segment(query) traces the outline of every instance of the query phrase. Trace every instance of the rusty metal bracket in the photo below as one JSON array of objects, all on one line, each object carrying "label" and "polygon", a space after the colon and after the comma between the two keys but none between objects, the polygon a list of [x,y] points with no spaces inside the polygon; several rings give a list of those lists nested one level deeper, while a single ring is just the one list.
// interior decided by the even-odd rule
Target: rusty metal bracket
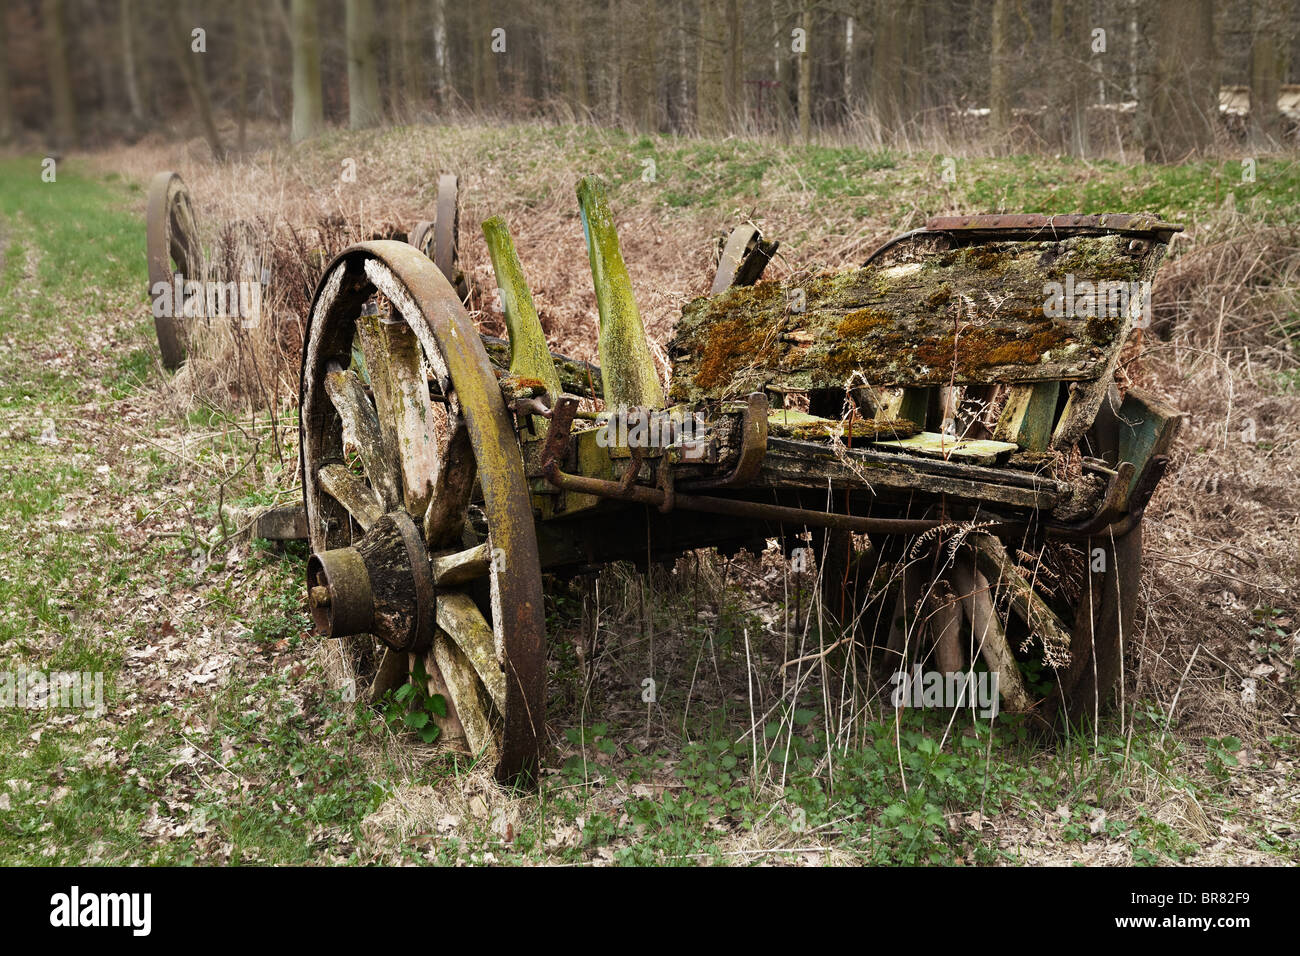
[{"label": "rusty metal bracket", "polygon": [[571,436],[571,428],[577,412],[579,400],[573,396],[563,395],[556,402],[549,415],[550,422],[542,449],[540,461],[543,472],[554,463],[558,468],[558,463],[563,457]]},{"label": "rusty metal bracket", "polygon": [[[675,509],[712,513],[779,524],[829,528],[861,533],[917,535],[953,521],[946,519],[897,519],[875,518],[803,509],[744,500],[692,495],[676,494],[672,496]],[[662,508],[670,497],[664,490],[637,485],[624,489],[620,482],[597,479],[564,473],[556,461],[550,461],[544,470],[548,481],[557,488],[589,495],[645,504]],[[985,530],[1020,527],[1021,523],[992,524]]]},{"label": "rusty metal bracket", "polygon": [[1041,214],[989,214],[983,215],[933,217],[923,227],[893,237],[874,250],[863,263],[864,268],[893,247],[912,239],[947,236],[961,243],[991,239],[1018,240],[1056,240],[1081,235],[1127,235],[1167,243],[1174,234],[1183,231],[1183,225],[1166,222],[1148,214],[1045,215]]},{"label": "rusty metal bracket", "polygon": [[742,416],[741,427],[741,444],[736,463],[732,471],[724,476],[703,478],[683,483],[683,487],[690,490],[707,489],[726,489],[742,487],[755,479],[761,470],[767,447],[769,403],[766,394],[755,392],[746,397],[747,404]]},{"label": "rusty metal bracket", "polygon": [[1085,536],[1091,536],[1112,524],[1124,514],[1128,490],[1133,478],[1135,467],[1131,462],[1121,462],[1110,480],[1097,511],[1092,517],[1082,522],[1060,526],[1062,531]]}]

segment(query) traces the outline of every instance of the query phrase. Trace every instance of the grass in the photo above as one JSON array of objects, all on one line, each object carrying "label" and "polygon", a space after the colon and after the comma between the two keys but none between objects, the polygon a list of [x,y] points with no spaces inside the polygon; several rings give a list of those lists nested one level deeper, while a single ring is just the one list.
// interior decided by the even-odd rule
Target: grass
[{"label": "grass", "polygon": [[[748,636],[772,633],[743,583],[712,584],[692,608],[683,592],[655,601],[637,618],[630,576],[616,580],[598,666],[575,651],[583,630],[583,594],[556,585],[550,592],[552,759],[537,795],[507,794],[486,783],[483,769],[423,745],[399,708],[382,712],[346,699],[326,681],[321,643],[310,636],[300,588],[305,551],[227,538],[231,509],[292,498],[296,464],[292,418],[272,427],[232,411],[176,403],[158,360],[146,303],[140,185],[66,163],[54,184],[40,183],[37,158],[0,160],[0,557],[0,669],[103,671],[106,714],[0,707],[0,863],[668,863],[816,862],[944,865],[1061,862],[1181,863],[1238,859],[1296,862],[1296,809],[1255,800],[1262,791],[1296,791],[1296,738],[1183,733],[1158,702],[1143,697],[1090,732],[1045,744],[1014,719],[986,722],[910,710],[858,722],[850,748],[829,743],[820,691],[788,702],[760,721],[731,689],[745,672]],[[475,131],[476,150],[508,149],[498,185],[524,211],[553,201],[538,179],[557,153],[610,179],[616,207],[648,203],[658,216],[722,220],[773,195],[844,224],[860,214],[900,227],[920,212],[1142,209],[1193,221],[1221,205],[1228,192],[1269,221],[1294,222],[1299,173],[1294,163],[1263,158],[1250,185],[1231,161],[1156,168],[1024,158],[955,161],[956,182],[941,182],[942,158],[818,146],[805,152],[735,139],[717,143],[576,129],[513,127]],[[300,157],[304,177],[337,168],[340,158],[401,147],[419,130],[332,135]],[[1258,610],[1251,639],[1282,654],[1295,633],[1285,608]],[[655,707],[637,703],[647,647],[658,647],[661,694]],[[1214,848],[1223,826],[1237,834],[1229,851]],[[433,201],[424,179],[411,196]]]}]

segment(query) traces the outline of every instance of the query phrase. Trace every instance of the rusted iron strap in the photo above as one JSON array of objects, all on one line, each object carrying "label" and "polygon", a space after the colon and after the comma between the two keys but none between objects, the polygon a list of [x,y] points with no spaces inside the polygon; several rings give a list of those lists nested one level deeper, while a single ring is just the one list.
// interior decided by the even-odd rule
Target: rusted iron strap
[{"label": "rusted iron strap", "polygon": [[1104,527],[1090,533],[1084,533],[1072,528],[1068,533],[1060,529],[1048,529],[1054,536],[1076,538],[1092,537],[1117,539],[1125,536],[1135,528],[1143,519],[1146,508],[1155,489],[1167,469],[1170,460],[1169,456],[1154,456],[1148,462],[1139,476],[1128,502],[1128,513]]},{"label": "rusted iron strap", "polygon": [[1078,235],[1101,235],[1114,234],[1133,235],[1167,243],[1174,233],[1183,232],[1183,226],[1163,221],[1149,214],[1047,215],[1041,214],[985,215],[933,217],[921,228],[893,237],[873,251],[862,264],[867,265],[894,247],[910,239],[943,235],[959,237],[964,241],[983,239],[1048,240]]},{"label": "rusted iron strap", "polygon": [[1184,228],[1180,225],[1163,221],[1149,214],[1118,214],[1072,215],[1019,214],[1009,215],[998,214],[934,217],[926,222],[925,231],[931,233],[985,234],[1010,237],[1023,234],[1027,237],[1040,238],[1086,234],[1134,234],[1156,239],[1163,242]]},{"label": "rusted iron strap", "polygon": [[578,400],[570,396],[560,396],[550,414],[550,421],[541,456],[541,464],[544,470],[553,464],[557,467],[568,445],[572,426],[579,404]]}]

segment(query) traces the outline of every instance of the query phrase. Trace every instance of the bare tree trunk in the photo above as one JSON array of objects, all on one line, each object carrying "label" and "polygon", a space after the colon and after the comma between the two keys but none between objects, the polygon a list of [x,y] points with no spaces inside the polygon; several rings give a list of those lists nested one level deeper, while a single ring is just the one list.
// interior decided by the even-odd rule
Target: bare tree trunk
[{"label": "bare tree trunk", "polygon": [[0,144],[7,143],[13,139],[15,129],[11,90],[8,67],[7,36],[5,11],[0,10]]},{"label": "bare tree trunk", "polygon": [[447,42],[445,0],[433,0],[433,62],[430,83],[435,108],[441,110],[446,108],[449,104],[446,85],[447,81]]},{"label": "bare tree trunk", "polygon": [[1282,71],[1278,40],[1279,34],[1285,35],[1286,22],[1289,18],[1289,3],[1282,5],[1276,0],[1252,0],[1251,42],[1249,60],[1250,96],[1250,124],[1252,137],[1265,143],[1278,140],[1280,133],[1280,115],[1278,104]]},{"label": "bare tree trunk", "polygon": [[379,35],[376,24],[373,0],[347,0],[345,13],[349,107],[349,125],[353,130],[379,125],[382,121],[378,71]]},{"label": "bare tree trunk", "polygon": [[401,67],[400,71],[401,79],[400,102],[407,113],[422,106],[422,87],[418,75],[416,50],[417,30],[412,17],[412,0],[399,0],[399,26],[398,45]]},{"label": "bare tree trunk", "polygon": [[1078,157],[1086,156],[1089,149],[1089,137],[1087,109],[1091,96],[1088,60],[1090,35],[1086,6],[1068,4],[1065,0],[1053,0],[1051,11],[1050,60],[1058,66],[1049,76],[1049,105],[1045,130],[1047,142],[1054,148]]},{"label": "bare tree trunk", "polygon": [[236,106],[237,138],[237,151],[241,155],[245,152],[248,103],[248,74],[249,22],[250,12],[247,0],[237,0],[235,11],[236,19],[236,69],[237,83]]},{"label": "bare tree trunk", "polygon": [[293,105],[291,131],[292,142],[298,142],[315,136],[323,132],[324,126],[317,0],[291,0],[291,34],[293,69]]},{"label": "bare tree trunk", "polygon": [[[623,37],[630,48],[622,56],[623,70],[621,81],[622,119],[639,131],[646,132],[657,128],[656,40],[658,32],[656,9],[654,3],[643,6],[624,2]],[[638,13],[645,19],[639,22],[633,19]]]},{"label": "bare tree trunk", "polygon": [[726,34],[726,80],[727,128],[731,129],[743,121],[745,104],[743,81],[743,35],[741,29],[741,7],[740,0],[726,0],[725,12]]},{"label": "bare tree trunk", "polygon": [[904,110],[902,101],[904,97],[903,80],[903,11],[902,0],[880,0],[877,7],[872,63],[872,98],[875,117],[884,130],[897,131],[901,125]]},{"label": "bare tree trunk", "polygon": [[573,0],[568,7],[568,41],[566,45],[570,55],[567,73],[570,99],[577,108],[580,120],[590,119],[590,99],[587,74],[586,44],[584,36],[585,13],[578,0]]},{"label": "bare tree trunk", "polygon": [[137,76],[137,66],[134,39],[134,0],[120,0],[119,13],[122,47],[123,78],[131,120],[138,125],[144,121],[144,113]]},{"label": "bare tree trunk", "polygon": [[264,22],[256,30],[264,84],[266,101],[269,107],[268,114],[278,121],[282,118],[276,80],[276,72],[274,68],[269,35],[272,29],[272,24]]},{"label": "bare tree trunk", "polygon": [[718,0],[699,0],[699,33],[697,67],[696,112],[698,133],[704,136],[722,135],[726,128],[726,112],[725,47],[722,36],[723,24]]},{"label": "bare tree trunk", "polygon": [[1009,133],[1010,123],[1009,73],[1007,60],[1008,48],[1008,0],[993,0],[990,33],[990,104],[990,121],[991,133],[999,143],[1005,144]]},{"label": "bare tree trunk", "polygon": [[216,126],[210,99],[202,71],[199,57],[205,55],[193,51],[191,47],[191,34],[187,32],[180,18],[180,12],[175,8],[170,8],[166,14],[168,21],[167,25],[172,37],[171,45],[173,54],[187,87],[206,139],[215,158],[220,161],[225,159],[226,153]]},{"label": "bare tree trunk", "polygon": [[[121,96],[118,86],[119,73],[114,62],[117,47],[112,43],[102,45],[93,56],[99,102],[98,112],[105,118],[109,116],[117,117],[121,115]],[[107,18],[109,14],[104,4],[94,3],[80,10],[81,29],[76,33],[80,36],[112,36]]]},{"label": "bare tree trunk", "polygon": [[806,46],[803,52],[799,54],[798,67],[798,112],[800,139],[806,146],[811,142],[812,110],[812,30],[812,0],[804,0],[801,23],[804,34]]},{"label": "bare tree trunk", "polygon": [[[493,50],[494,39],[492,32],[499,27],[488,4],[473,4],[476,13],[475,24],[474,48],[476,52],[476,83],[475,92],[476,108],[485,111],[493,111],[498,107],[499,91],[499,82],[497,62],[499,54]],[[507,36],[507,51],[509,41]]]},{"label": "bare tree trunk", "polygon": [[46,57],[51,95],[53,127],[52,133],[53,145],[58,149],[66,149],[75,145],[77,139],[76,112],[67,58],[66,39],[63,17],[63,6],[61,0],[43,0],[42,8],[45,26]]},{"label": "bare tree trunk", "polygon": [[792,120],[791,99],[792,89],[794,85],[794,73],[791,60],[791,45],[792,39],[789,19],[781,15],[778,6],[779,0],[769,0],[770,18],[774,28],[773,67],[773,75],[777,85],[773,90],[774,124],[783,137],[788,137]]},{"label": "bare tree trunk", "polygon": [[1153,84],[1145,107],[1149,112],[1149,122],[1143,124],[1147,134],[1143,154],[1149,162],[1174,162],[1211,146],[1218,123],[1218,79],[1214,39],[1213,0],[1155,0],[1152,35],[1155,39]]}]

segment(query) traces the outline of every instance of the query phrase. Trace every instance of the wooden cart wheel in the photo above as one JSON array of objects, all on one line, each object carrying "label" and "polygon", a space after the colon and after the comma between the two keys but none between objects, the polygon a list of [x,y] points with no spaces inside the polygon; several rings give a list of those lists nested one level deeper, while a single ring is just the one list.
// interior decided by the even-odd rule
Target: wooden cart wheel
[{"label": "wooden cart wheel", "polygon": [[422,254],[431,259],[433,258],[434,221],[429,220],[422,220],[417,222],[410,232],[408,239],[409,244],[418,249]]},{"label": "wooden cart wheel", "polygon": [[408,242],[433,261],[455,289],[462,302],[467,301],[469,292],[466,278],[459,265],[459,225],[458,178],[452,174],[444,174],[439,177],[436,204],[436,220],[419,220],[409,233]]},{"label": "wooden cart wheel", "polygon": [[[202,280],[205,276],[204,258],[196,220],[187,188],[178,174],[166,170],[155,175],[149,187],[147,211],[147,255],[151,299],[158,283],[172,283],[177,272],[184,280]],[[185,359],[185,340],[182,325],[183,303],[173,302],[172,315],[155,316],[155,324],[164,366],[170,370],[178,369]]]},{"label": "wooden cart wheel", "polygon": [[[1043,723],[1061,728],[1094,718],[1107,706],[1120,680],[1124,645],[1131,640],[1141,565],[1142,532],[1140,522],[1121,538],[1102,536],[1074,541],[1051,539],[1029,551],[1026,543],[983,532],[969,533],[957,547],[942,539],[873,538],[871,547],[846,559],[839,553],[849,545],[843,535],[815,536],[823,557],[822,603],[831,617],[840,617],[845,607],[890,674],[899,669],[950,673],[975,667],[998,672],[1002,713],[1027,713]],[[858,592],[849,602],[839,601],[846,589]]]},{"label": "wooden cart wheel", "polygon": [[449,738],[463,734],[471,752],[495,763],[498,780],[519,783],[534,779],[544,727],[545,643],[542,583],[533,515],[517,435],[476,328],[444,275],[413,246],[391,240],[352,245],[330,264],[316,291],[304,352],[300,399],[303,489],[312,550],[307,581],[313,614],[322,632],[345,641],[350,662],[375,695],[404,682],[419,664],[428,676],[430,693],[442,693],[450,706],[440,725]]},{"label": "wooden cart wheel", "polygon": [[733,229],[720,249],[719,258],[709,295],[717,295],[735,286],[748,286],[756,283],[779,247],[779,242],[764,240],[759,230],[751,224],[744,224]]},{"label": "wooden cart wheel", "polygon": [[454,287],[464,282],[458,278],[459,207],[458,200],[458,178],[452,174],[444,174],[439,177],[437,194],[436,217],[434,227],[433,252],[432,259],[437,267]]}]

